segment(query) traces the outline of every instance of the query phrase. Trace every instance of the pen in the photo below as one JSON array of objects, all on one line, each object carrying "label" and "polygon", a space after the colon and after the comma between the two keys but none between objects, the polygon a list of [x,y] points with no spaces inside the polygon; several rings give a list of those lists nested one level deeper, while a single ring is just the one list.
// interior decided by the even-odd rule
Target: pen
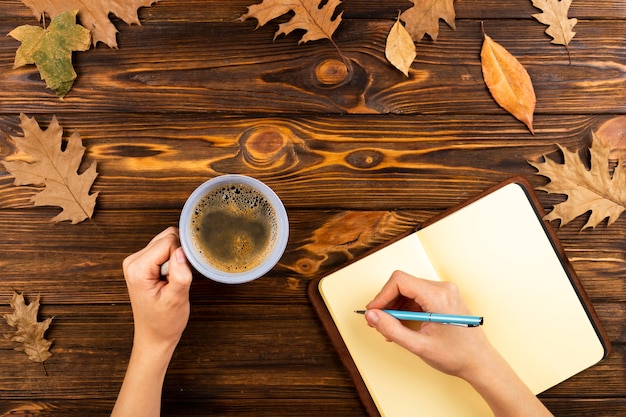
[{"label": "pen", "polygon": [[[476,327],[483,324],[483,317],[479,316],[452,315],[448,314],[442,314],[427,312],[401,311],[400,310],[381,310],[400,320],[432,322],[469,327]],[[365,314],[368,310],[355,310],[355,313],[361,314]]]}]

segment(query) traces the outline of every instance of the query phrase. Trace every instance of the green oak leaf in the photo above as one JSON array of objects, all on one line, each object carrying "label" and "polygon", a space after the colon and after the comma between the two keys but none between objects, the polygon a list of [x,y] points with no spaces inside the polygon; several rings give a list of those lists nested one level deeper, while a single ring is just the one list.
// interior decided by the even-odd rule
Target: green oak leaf
[{"label": "green oak leaf", "polygon": [[77,76],[72,65],[72,51],[87,51],[91,45],[91,32],[76,23],[77,11],[67,11],[54,18],[47,29],[36,26],[25,25],[18,27],[9,33],[10,36],[21,42],[21,46],[17,49],[13,69],[29,64],[35,64],[39,71],[42,78],[50,89],[56,92],[59,97],[64,97],[70,90]]}]

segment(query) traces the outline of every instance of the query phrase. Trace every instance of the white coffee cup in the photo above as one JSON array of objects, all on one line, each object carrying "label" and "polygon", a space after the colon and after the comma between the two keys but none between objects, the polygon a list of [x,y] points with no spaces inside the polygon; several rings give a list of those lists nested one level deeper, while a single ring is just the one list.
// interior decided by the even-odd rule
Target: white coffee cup
[{"label": "white coffee cup", "polygon": [[215,281],[231,284],[245,283],[261,277],[276,265],[285,251],[289,235],[289,225],[286,211],[280,199],[271,188],[259,180],[243,175],[228,174],[216,177],[200,185],[188,198],[181,213],[179,224],[181,245],[186,256],[190,263],[199,273]]}]

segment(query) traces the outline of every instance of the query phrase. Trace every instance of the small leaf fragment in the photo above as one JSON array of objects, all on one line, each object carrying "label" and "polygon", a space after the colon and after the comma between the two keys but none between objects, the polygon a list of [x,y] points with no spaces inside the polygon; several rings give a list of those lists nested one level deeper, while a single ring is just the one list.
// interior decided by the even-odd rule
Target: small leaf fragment
[{"label": "small leaf fragment", "polygon": [[560,226],[564,226],[575,218],[591,211],[591,214],[583,229],[590,227],[594,228],[607,217],[609,226],[626,210],[626,172],[623,161],[620,159],[612,174],[609,170],[609,161],[610,147],[603,143],[594,132],[590,150],[590,166],[588,170],[577,152],[572,152],[560,146],[564,159],[563,165],[545,157],[543,162],[528,162],[538,170],[537,174],[548,178],[550,182],[539,189],[552,193],[567,195],[567,199],[555,205],[552,211],[543,218],[548,221],[560,220]]},{"label": "small leaf fragment", "polygon": [[44,335],[50,325],[52,318],[48,318],[41,322],[36,321],[40,304],[40,297],[39,296],[27,306],[23,294],[14,292],[10,304],[13,313],[3,315],[8,325],[15,328],[14,333],[4,335],[12,341],[19,343],[15,350],[24,351],[30,360],[36,362],[43,363],[52,356],[49,350],[53,341],[44,339]]},{"label": "small leaf fragment", "polygon": [[385,55],[392,65],[408,77],[408,71],[417,54],[415,44],[409,33],[398,18],[394,25],[392,27],[386,41]]},{"label": "small leaf fragment", "polygon": [[10,161],[1,162],[9,173],[15,177],[15,185],[42,185],[46,187],[31,199],[35,206],[60,206],[63,211],[50,221],[54,222],[71,221],[73,225],[91,217],[94,209],[98,192],[88,194],[97,174],[95,162],[87,169],[81,173],[77,172],[80,167],[85,149],[78,133],[72,134],[67,141],[67,145],[63,151],[63,132],[55,116],[46,131],[42,131],[35,120],[22,114],[20,125],[25,133],[23,137],[11,137],[15,142],[18,150],[29,157]]},{"label": "small leaf fragment", "polygon": [[531,15],[538,21],[549,26],[544,32],[553,38],[552,43],[567,46],[576,33],[572,29],[577,23],[577,19],[573,18],[568,18],[568,13],[572,0],[532,0],[533,5],[544,13],[535,14]]},{"label": "small leaf fragment", "polygon": [[530,76],[521,63],[509,52],[502,46],[485,34],[481,52],[481,63],[484,80],[494,100],[504,109],[526,125],[533,135],[533,118],[536,102],[536,98]]},{"label": "small leaf fragment", "polygon": [[76,23],[76,11],[69,11],[59,15],[53,19],[47,29],[35,26],[26,25],[16,28],[8,34],[22,43],[15,55],[14,68],[29,64],[35,64],[40,72],[41,77],[52,90],[60,97],[64,97],[70,90],[77,76],[72,65],[72,51],[85,51],[91,47],[91,36],[89,31]]},{"label": "small leaf fragment", "polygon": [[615,161],[621,157],[626,157],[626,116],[622,115],[623,116],[618,116],[608,120],[601,125],[596,132],[596,135],[603,145],[609,147],[610,151],[609,157],[611,161]]}]

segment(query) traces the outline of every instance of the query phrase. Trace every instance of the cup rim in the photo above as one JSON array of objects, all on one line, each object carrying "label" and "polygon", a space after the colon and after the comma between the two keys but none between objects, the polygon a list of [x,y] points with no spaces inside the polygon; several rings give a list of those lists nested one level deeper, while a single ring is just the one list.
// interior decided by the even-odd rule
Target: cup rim
[{"label": "cup rim", "polygon": [[[180,216],[179,225],[180,241],[184,252],[191,265],[204,276],[215,281],[228,284],[235,284],[249,282],[263,276],[275,266],[283,255],[287,245],[289,234],[289,223],[285,207],[279,197],[268,185],[257,179],[249,176],[237,174],[225,174],[210,179],[198,186],[187,199],[184,205]],[[274,247],[266,259],[255,267],[247,271],[239,272],[229,272],[218,270],[202,260],[197,254],[193,246],[189,221],[193,210],[207,192],[222,185],[236,183],[247,185],[258,190],[265,196],[276,212],[277,222],[277,237]]]}]

